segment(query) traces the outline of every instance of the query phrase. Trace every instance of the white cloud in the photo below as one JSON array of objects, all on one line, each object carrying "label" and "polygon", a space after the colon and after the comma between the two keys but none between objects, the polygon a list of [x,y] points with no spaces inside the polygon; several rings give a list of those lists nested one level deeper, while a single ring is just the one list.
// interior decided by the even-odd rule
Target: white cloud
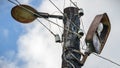
[{"label": "white cloud", "polygon": [[[61,56],[58,54],[62,51],[60,51],[60,46],[55,46],[54,39],[51,39],[54,37],[50,37],[52,36],[44,30],[40,30],[42,29],[40,25],[39,24],[38,22],[33,29],[29,29],[27,34],[26,34],[20,38],[19,43],[20,43],[19,45],[20,51],[19,49],[19,54],[20,58],[22,58],[24,60],[28,62],[27,68],[32,68],[35,66],[39,66],[35,68],[43,67],[41,68],[45,68],[52,67],[50,68],[54,67],[55,64],[57,66],[58,63],[56,62],[61,60],[58,60],[61,58],[59,57],[58,59],[58,56]],[[53,63],[51,66],[51,62]],[[36,23],[35,21],[34,23]],[[33,67],[31,67],[32,65]]]}]

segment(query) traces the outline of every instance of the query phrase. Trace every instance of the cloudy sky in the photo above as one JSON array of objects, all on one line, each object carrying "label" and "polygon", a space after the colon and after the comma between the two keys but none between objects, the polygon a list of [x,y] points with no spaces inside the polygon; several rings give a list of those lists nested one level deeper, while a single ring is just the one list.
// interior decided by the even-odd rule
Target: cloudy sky
[{"label": "cloudy sky", "polygon": [[[61,44],[57,43],[55,43],[54,36],[49,32],[40,24],[36,20],[29,24],[22,24],[14,20],[11,16],[11,10],[15,5],[12,4],[6,0],[0,0],[0,68],[61,68],[61,61],[62,48]],[[84,14],[86,14],[82,17],[86,33],[92,21],[97,14],[101,14],[105,12],[107,13],[110,19],[111,23],[111,32],[108,39],[106,44],[101,54],[101,56],[103,56],[116,62],[120,64],[120,53],[119,44],[120,32],[119,28],[120,22],[119,24],[120,18],[120,10],[119,5],[120,7],[120,1],[118,0],[73,0],[78,6],[79,7],[84,9]],[[50,0],[18,0],[20,3],[29,5],[33,7],[37,10],[43,12],[47,12],[51,14],[60,14],[60,12],[48,1]],[[120,68],[120,67],[111,63],[96,56],[91,54],[88,58],[85,64],[82,68]],[[62,12],[65,7],[74,6],[68,1],[70,0],[65,0],[65,2],[64,4],[64,0],[52,0],[58,7]],[[62,33],[60,32],[58,27],[43,19],[40,19],[43,23],[49,27],[53,32],[57,34],[57,33],[61,35]],[[63,24],[61,20],[51,19],[49,19],[54,21],[60,25],[63,26]],[[61,29],[60,29],[61,31],[63,30]]]}]

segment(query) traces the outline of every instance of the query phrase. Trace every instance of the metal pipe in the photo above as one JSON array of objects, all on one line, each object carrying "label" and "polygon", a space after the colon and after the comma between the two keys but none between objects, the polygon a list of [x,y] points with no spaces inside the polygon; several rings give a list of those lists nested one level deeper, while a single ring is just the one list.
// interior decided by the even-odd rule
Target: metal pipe
[{"label": "metal pipe", "polygon": [[36,16],[40,18],[42,17],[47,18],[54,18],[63,19],[63,16],[57,15],[51,15],[47,13],[41,12],[36,13],[41,16]]}]

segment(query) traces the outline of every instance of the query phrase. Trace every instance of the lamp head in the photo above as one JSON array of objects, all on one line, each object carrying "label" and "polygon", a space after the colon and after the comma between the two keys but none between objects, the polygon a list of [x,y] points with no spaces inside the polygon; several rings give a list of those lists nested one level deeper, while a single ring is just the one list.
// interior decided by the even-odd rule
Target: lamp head
[{"label": "lamp head", "polygon": [[26,5],[18,5],[14,7],[13,7],[11,11],[11,14],[13,18],[19,22],[24,23],[29,23],[33,21],[38,17],[36,16],[32,13],[37,13],[37,10],[36,10],[30,6]]},{"label": "lamp head", "polygon": [[86,43],[89,43],[88,47],[89,46],[90,49],[91,47],[91,51],[88,52],[95,52],[99,54],[100,54],[103,49],[109,35],[111,29],[111,25],[109,19],[107,15],[107,13],[103,13],[105,14],[96,15],[96,16],[93,21],[89,29],[85,39]]}]

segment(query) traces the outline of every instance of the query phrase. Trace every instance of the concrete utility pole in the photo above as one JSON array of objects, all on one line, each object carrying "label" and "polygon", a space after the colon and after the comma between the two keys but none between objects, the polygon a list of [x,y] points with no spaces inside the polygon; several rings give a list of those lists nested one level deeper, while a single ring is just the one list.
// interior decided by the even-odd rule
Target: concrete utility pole
[{"label": "concrete utility pole", "polygon": [[[79,19],[83,14],[83,12],[80,13],[77,11],[81,10],[75,7],[68,7],[64,9],[64,16],[54,15],[50,15],[47,13],[43,13],[39,12],[38,14],[43,17],[46,18],[50,18],[48,17],[53,18],[58,18],[63,20],[64,26],[64,32],[62,38],[63,36],[63,43],[64,41],[63,47],[62,62],[62,68],[81,68],[82,65],[80,61],[81,55],[78,53],[74,52],[74,50],[79,51],[80,51],[80,37],[77,35],[79,35],[78,31],[80,30],[80,19]],[[82,35],[83,35],[83,33],[79,34]],[[59,40],[58,42],[60,42]]]},{"label": "concrete utility pole", "polygon": [[64,24],[64,28],[65,28],[69,29],[67,30],[64,29],[63,38],[63,43],[64,41],[63,47],[62,62],[62,68],[81,68],[81,66],[82,66],[78,60],[80,60],[81,56],[80,54],[73,52],[73,50],[77,50],[80,51],[80,39],[77,35],[70,32],[68,31],[71,31],[77,33],[78,33],[79,29],[77,28],[80,28],[80,19],[79,21],[80,16],[78,12],[80,10],[78,8],[74,7],[67,7],[69,8],[65,8],[64,11],[64,15],[65,15],[63,20]]}]

